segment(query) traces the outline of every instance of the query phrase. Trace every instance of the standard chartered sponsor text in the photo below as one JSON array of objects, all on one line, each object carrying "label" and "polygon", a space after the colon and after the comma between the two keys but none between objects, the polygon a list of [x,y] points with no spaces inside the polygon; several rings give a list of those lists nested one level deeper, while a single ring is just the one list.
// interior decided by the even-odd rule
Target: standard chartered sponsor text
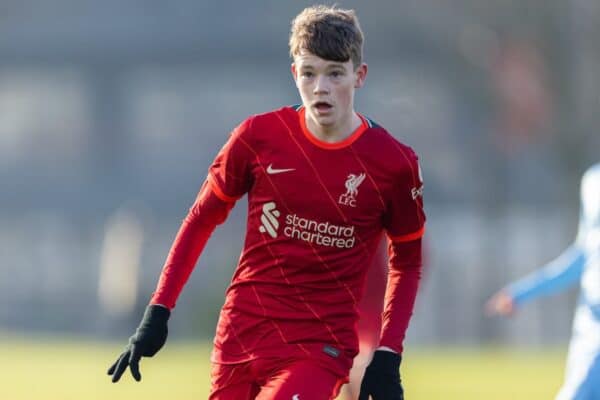
[{"label": "standard chartered sponsor text", "polygon": [[288,214],[286,217],[286,225],[283,231],[284,235],[291,238],[301,240],[323,246],[342,248],[351,248],[355,245],[354,226],[340,226],[332,224],[328,222],[321,222],[299,217],[295,214]]}]

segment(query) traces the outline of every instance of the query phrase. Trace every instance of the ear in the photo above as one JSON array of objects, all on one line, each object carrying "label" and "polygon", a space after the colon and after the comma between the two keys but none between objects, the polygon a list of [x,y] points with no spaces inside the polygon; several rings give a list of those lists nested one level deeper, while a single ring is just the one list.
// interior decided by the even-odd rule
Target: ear
[{"label": "ear", "polygon": [[291,72],[297,87],[297,70],[294,62],[293,64],[292,62],[291,67]]},{"label": "ear", "polygon": [[368,67],[366,63],[362,63],[355,71],[355,82],[354,86],[355,88],[359,88],[363,86],[366,79],[367,74],[368,70]]}]

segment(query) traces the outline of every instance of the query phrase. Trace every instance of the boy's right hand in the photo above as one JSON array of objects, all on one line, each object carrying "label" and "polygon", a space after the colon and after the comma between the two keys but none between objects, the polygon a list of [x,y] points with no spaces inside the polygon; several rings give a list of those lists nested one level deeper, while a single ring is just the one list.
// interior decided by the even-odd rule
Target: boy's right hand
[{"label": "boy's right hand", "polygon": [[161,349],[165,342],[168,334],[167,323],[170,313],[169,309],[160,305],[149,305],[146,309],[142,320],[134,335],[130,337],[129,342],[124,351],[118,358],[114,364],[108,369],[108,375],[112,375],[112,382],[118,382],[125,370],[129,367],[132,375],[136,381],[141,381],[141,375],[139,369],[139,362],[142,356],[147,357],[152,357]]}]

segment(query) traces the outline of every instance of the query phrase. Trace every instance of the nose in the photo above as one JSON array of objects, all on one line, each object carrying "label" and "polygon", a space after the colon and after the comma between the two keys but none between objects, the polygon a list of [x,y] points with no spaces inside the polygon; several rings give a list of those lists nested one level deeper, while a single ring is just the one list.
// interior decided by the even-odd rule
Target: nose
[{"label": "nose", "polygon": [[318,94],[328,94],[329,92],[329,84],[327,80],[327,77],[323,75],[317,75],[316,79],[315,80],[315,85],[313,89],[313,94],[317,95]]}]

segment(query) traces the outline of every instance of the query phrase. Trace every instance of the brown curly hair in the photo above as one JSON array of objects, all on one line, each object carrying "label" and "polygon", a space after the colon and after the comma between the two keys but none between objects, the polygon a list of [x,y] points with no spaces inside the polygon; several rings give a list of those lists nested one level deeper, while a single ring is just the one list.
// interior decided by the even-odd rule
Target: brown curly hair
[{"label": "brown curly hair", "polygon": [[352,60],[355,69],[362,64],[362,52],[364,37],[354,10],[340,9],[335,6],[316,5],[306,8],[292,20],[289,42],[290,54],[292,59],[304,50],[324,59],[332,61],[345,62]]}]

